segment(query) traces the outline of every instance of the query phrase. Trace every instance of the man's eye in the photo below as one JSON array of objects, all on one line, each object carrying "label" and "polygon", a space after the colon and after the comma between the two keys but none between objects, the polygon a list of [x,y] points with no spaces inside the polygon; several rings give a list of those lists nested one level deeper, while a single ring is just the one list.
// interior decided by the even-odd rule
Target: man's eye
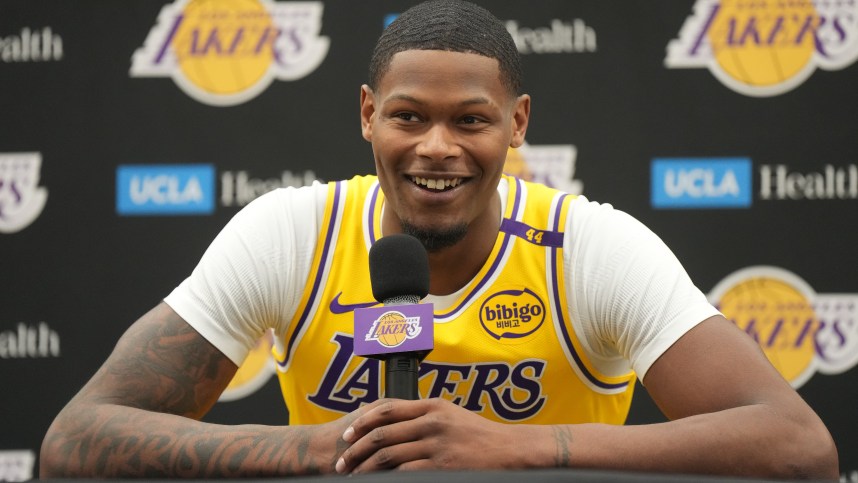
[{"label": "man's eye", "polygon": [[393,116],[404,121],[408,121],[410,122],[415,121],[418,119],[417,118],[413,113],[403,112],[402,113],[398,113]]},{"label": "man's eye", "polygon": [[474,116],[466,116],[461,119],[462,124],[475,124],[480,122],[480,119]]}]

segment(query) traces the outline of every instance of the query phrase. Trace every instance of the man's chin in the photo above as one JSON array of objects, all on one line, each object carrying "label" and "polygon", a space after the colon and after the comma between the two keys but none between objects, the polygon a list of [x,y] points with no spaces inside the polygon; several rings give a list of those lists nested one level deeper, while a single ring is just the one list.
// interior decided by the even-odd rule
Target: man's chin
[{"label": "man's chin", "polygon": [[401,226],[404,233],[415,237],[422,243],[428,252],[436,252],[453,246],[462,241],[467,233],[467,225],[463,223],[449,227],[419,227],[403,220]]}]

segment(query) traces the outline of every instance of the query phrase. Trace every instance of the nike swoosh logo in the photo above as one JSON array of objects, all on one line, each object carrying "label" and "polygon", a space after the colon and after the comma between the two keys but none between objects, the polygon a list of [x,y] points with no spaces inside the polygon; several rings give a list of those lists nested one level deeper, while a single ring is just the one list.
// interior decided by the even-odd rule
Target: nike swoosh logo
[{"label": "nike swoosh logo", "polygon": [[373,306],[378,304],[378,302],[369,302],[350,304],[340,304],[339,299],[343,292],[340,292],[332,299],[329,306],[329,310],[334,314],[343,314],[347,313],[352,312],[356,309],[361,308],[365,308]]}]

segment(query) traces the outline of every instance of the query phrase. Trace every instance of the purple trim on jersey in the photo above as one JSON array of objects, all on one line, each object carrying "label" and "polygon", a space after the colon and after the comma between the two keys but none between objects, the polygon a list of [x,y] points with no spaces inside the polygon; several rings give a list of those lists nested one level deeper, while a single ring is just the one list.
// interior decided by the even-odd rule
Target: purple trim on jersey
[{"label": "purple trim on jersey", "polygon": [[[567,331],[566,326],[563,309],[559,292],[559,285],[557,277],[558,272],[557,267],[557,247],[551,249],[551,283],[556,307],[563,339],[572,356],[573,360],[584,375],[591,383],[601,388],[610,390],[622,388],[628,386],[628,381],[620,383],[613,384],[602,382],[589,372],[575,348]],[[569,195],[565,194],[558,199],[555,210],[553,228],[554,232],[558,232],[561,216],[561,212],[564,200]]]},{"label": "purple trim on jersey", "polygon": [[541,246],[556,247],[562,247],[563,241],[563,233],[555,231],[546,231],[536,229],[522,222],[505,218],[501,224],[500,231],[514,235],[530,243]]},{"label": "purple trim on jersey", "polygon": [[376,182],[370,194],[370,204],[366,220],[370,241],[373,245],[376,241],[376,235],[374,231],[374,213],[378,197],[380,185],[378,182]]},{"label": "purple trim on jersey", "polygon": [[303,326],[306,322],[319,290],[324,269],[327,262],[335,225],[340,214],[338,208],[341,191],[341,183],[345,183],[345,181],[335,183],[335,188],[334,197],[332,205],[332,212],[326,234],[321,259],[321,265],[317,269],[310,296],[299,319],[287,345],[285,349],[285,356],[283,362],[277,361],[278,365],[282,367],[286,366],[291,357],[295,341]]},{"label": "purple trim on jersey", "polygon": [[[511,236],[508,232],[504,232],[504,236],[500,250],[498,254],[493,261],[492,265],[484,276],[459,305],[446,313],[442,314],[436,314],[436,320],[448,317],[460,310],[463,306],[467,305],[489,280],[492,276],[499,266],[504,254],[508,248]],[[520,207],[522,188],[522,181],[517,178],[510,178],[516,181],[517,187],[510,218],[514,219],[517,217]]]}]

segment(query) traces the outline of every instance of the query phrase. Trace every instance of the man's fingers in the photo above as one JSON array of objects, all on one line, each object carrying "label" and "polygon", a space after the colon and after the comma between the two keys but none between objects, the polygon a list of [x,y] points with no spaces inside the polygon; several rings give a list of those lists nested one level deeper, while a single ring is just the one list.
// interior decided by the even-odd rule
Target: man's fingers
[{"label": "man's fingers", "polygon": [[370,432],[379,427],[389,425],[398,422],[411,420],[424,414],[423,404],[419,401],[408,401],[392,399],[388,399],[379,403],[374,407],[366,411],[352,422],[348,428],[344,431],[343,436],[344,441],[351,443],[357,441]]},{"label": "man's fingers", "polygon": [[[416,462],[423,461],[428,463],[427,456],[420,442],[413,441],[391,446],[382,447],[372,453],[365,459],[361,461],[347,472],[354,473],[361,473],[370,472],[388,469],[405,469],[409,467],[415,468],[419,467]],[[428,468],[429,464],[424,464],[423,468]]]},{"label": "man's fingers", "polygon": [[389,399],[374,403],[358,416],[344,432],[342,436],[343,440],[351,445],[336,463],[336,470],[340,473],[362,472],[396,468],[401,469],[429,468],[432,464],[430,451],[431,443],[423,440],[428,433],[433,433],[437,428],[437,416],[432,416],[433,410],[444,404],[441,400],[422,400],[412,401]]},{"label": "man's fingers", "polygon": [[438,469],[431,459],[418,459],[420,460],[411,461],[401,464],[394,470],[403,471],[408,471],[429,470]]},{"label": "man's fingers", "polygon": [[403,447],[420,439],[413,424],[409,422],[401,422],[387,425],[376,427],[360,438],[349,448],[344,451],[336,466],[338,472],[350,472],[368,462],[370,467],[378,469],[395,467],[404,462],[410,461],[411,454],[406,449],[403,454]]}]

